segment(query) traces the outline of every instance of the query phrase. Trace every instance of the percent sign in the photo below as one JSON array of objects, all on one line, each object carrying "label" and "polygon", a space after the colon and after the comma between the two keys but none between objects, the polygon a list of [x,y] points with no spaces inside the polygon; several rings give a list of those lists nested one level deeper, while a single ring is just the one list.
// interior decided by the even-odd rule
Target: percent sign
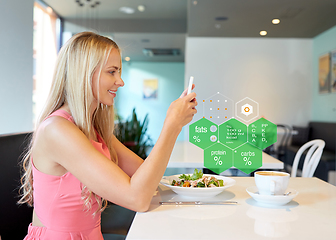
[{"label": "percent sign", "polygon": [[200,142],[201,140],[200,141],[199,136],[193,136],[193,138],[195,141],[196,142]]},{"label": "percent sign", "polygon": [[214,159],[215,162],[216,160],[216,165],[219,165],[217,164],[222,165],[222,161],[219,159],[222,157],[219,157],[215,156]]},{"label": "percent sign", "polygon": [[245,162],[245,167],[247,165],[251,165],[252,163],[252,161],[248,160],[251,158],[249,157],[244,157],[243,159]]}]

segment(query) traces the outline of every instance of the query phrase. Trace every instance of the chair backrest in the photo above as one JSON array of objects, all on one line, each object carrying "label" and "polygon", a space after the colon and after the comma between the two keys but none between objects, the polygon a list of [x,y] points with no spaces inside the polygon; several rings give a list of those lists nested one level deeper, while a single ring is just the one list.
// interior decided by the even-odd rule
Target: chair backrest
[{"label": "chair backrest", "polygon": [[317,167],[321,157],[325,143],[323,140],[319,139],[315,140],[313,140],[306,143],[300,148],[296,154],[294,159],[292,168],[291,177],[296,177],[299,162],[301,158],[302,153],[307,149],[310,147],[308,151],[304,160],[302,171],[302,177],[312,177]]},{"label": "chair backrest", "polygon": [[281,138],[278,144],[279,144],[278,150],[280,154],[284,154],[284,151],[288,145],[289,140],[292,134],[292,127],[288,126],[290,125],[281,124],[277,124],[277,129],[282,129],[283,133]]},{"label": "chair backrest", "polygon": [[0,135],[0,191],[1,195],[0,200],[0,234],[3,240],[9,239],[14,240],[23,239],[27,233],[28,226],[32,219],[32,213],[33,209],[25,204],[23,205],[17,205],[18,197],[18,190],[20,186],[20,163],[23,152],[29,142],[31,132],[27,133],[19,133],[7,135]]}]

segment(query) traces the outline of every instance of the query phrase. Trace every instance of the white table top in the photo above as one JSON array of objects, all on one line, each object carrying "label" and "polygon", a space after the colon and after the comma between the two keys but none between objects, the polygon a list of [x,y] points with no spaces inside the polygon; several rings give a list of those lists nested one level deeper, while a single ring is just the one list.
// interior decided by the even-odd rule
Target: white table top
[{"label": "white table top", "polygon": [[[171,157],[167,167],[170,168],[188,168],[192,169],[199,168],[204,168],[204,164],[203,149],[200,148],[188,142],[184,142],[180,141],[181,142],[176,142],[175,146],[171,155]],[[284,163],[277,159],[263,152],[262,151],[262,156],[263,162],[262,166],[258,169],[284,169]]]},{"label": "white table top", "polygon": [[227,189],[222,193],[211,199],[212,201],[219,200],[230,200],[237,201],[238,205],[213,205],[191,206],[159,205],[159,201],[182,200],[182,198],[163,185],[159,186],[157,195],[153,197],[149,212],[137,213],[127,236],[126,240],[154,239],[156,240],[169,239],[193,240],[198,239],[215,240],[219,239],[232,240],[243,240],[268,239],[273,238],[291,240],[298,240],[334,239],[336,235],[336,187],[316,178],[290,178],[289,188],[296,189],[300,193],[290,202],[284,206],[268,207],[259,204],[246,192],[246,188],[254,185],[254,177],[233,177],[236,181],[235,185]]}]

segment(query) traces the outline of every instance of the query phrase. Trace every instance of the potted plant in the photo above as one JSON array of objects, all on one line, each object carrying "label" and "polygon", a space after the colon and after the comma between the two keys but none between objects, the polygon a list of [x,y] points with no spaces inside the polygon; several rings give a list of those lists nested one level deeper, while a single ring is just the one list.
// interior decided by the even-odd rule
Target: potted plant
[{"label": "potted plant", "polygon": [[148,121],[148,115],[147,113],[142,123],[138,118],[134,107],[132,113],[129,119],[122,121],[119,115],[117,115],[117,122],[115,130],[115,134],[118,140],[135,153],[139,156],[144,159],[147,157],[146,151],[147,151],[149,147],[152,147],[152,140],[147,133]]}]

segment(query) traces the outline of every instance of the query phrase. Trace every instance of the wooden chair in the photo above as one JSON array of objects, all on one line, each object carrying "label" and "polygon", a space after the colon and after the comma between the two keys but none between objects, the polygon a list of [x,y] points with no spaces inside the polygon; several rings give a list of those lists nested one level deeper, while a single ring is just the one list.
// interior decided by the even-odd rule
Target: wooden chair
[{"label": "wooden chair", "polygon": [[308,151],[304,160],[302,171],[302,177],[313,177],[315,171],[321,158],[321,157],[325,143],[323,140],[317,139],[318,140],[313,140],[306,143],[299,149],[295,156],[292,167],[291,173],[291,177],[296,177],[298,168],[299,162],[304,151],[305,151],[309,148],[310,148]]}]

